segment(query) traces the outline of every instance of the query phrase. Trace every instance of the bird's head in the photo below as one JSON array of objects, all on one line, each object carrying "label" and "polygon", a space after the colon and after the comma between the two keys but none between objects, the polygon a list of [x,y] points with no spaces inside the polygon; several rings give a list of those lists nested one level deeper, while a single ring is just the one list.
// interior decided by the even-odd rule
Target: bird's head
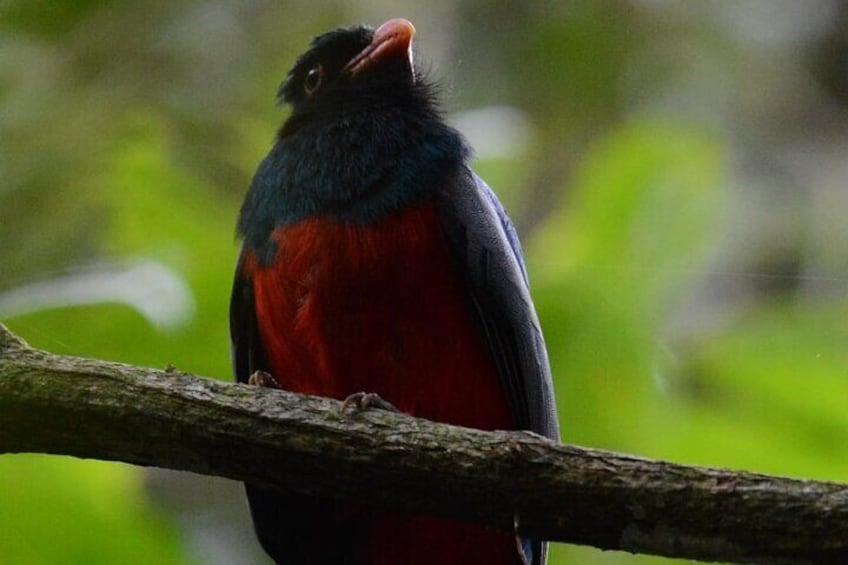
[{"label": "bird's head", "polygon": [[278,91],[280,101],[291,106],[292,112],[283,130],[295,130],[304,124],[324,116],[366,111],[389,101],[403,100],[406,96],[420,90],[413,63],[411,43],[416,29],[407,19],[391,19],[376,29],[361,25],[333,30],[314,39],[309,50],[300,56]]},{"label": "bird's head", "polygon": [[464,168],[470,153],[461,135],[445,123],[437,107],[432,88],[415,71],[412,59],[413,25],[405,19],[392,19],[376,29],[362,25],[334,30],[314,38],[309,50],[300,56],[280,88],[279,99],[292,108],[270,152],[259,166],[243,206],[238,229],[249,245],[264,249],[274,225],[289,224],[320,214],[342,221],[371,222],[429,196]]}]

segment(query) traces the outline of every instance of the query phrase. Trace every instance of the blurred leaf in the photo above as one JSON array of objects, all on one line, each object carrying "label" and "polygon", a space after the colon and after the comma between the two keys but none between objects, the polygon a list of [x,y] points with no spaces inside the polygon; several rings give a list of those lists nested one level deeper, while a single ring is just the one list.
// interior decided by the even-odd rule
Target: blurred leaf
[{"label": "blurred leaf", "polygon": [[215,191],[172,161],[168,150],[169,136],[163,120],[153,112],[128,119],[121,142],[114,149],[113,159],[94,184],[109,212],[103,243],[104,249],[116,256],[135,255],[159,260],[185,276],[196,300],[196,317],[189,326],[170,334],[158,334],[136,313],[125,307],[106,304],[76,308],[73,317],[61,312],[45,312],[29,315],[11,325],[38,345],[45,337],[31,332],[27,328],[49,328],[49,335],[61,340],[70,351],[89,356],[159,367],[172,363],[181,368],[206,375],[229,378],[229,343],[226,326],[229,290],[237,249],[233,228],[237,203]]},{"label": "blurred leaf", "polygon": [[720,144],[714,139],[684,125],[638,122],[622,127],[598,143],[585,160],[577,175],[570,202],[541,229],[529,249],[529,260],[534,276],[534,295],[543,320],[555,377],[565,440],[618,448],[630,445],[638,436],[651,396],[658,394],[653,379],[658,343],[654,340],[662,321],[709,242],[708,229],[716,220],[722,165]]},{"label": "blurred leaf", "polygon": [[3,510],[0,514],[0,546],[4,563],[36,565],[40,564],[77,563],[97,564],[134,563],[180,564],[189,562],[182,552],[180,540],[173,525],[149,505],[141,485],[141,469],[125,465],[42,455],[6,455],[0,459],[0,499]]},{"label": "blurred leaf", "polygon": [[699,438],[698,451],[728,453],[720,459],[723,464],[767,472],[843,481],[848,480],[848,413],[845,402],[848,397],[848,327],[845,323],[847,312],[845,305],[835,308],[825,301],[791,303],[778,301],[767,304],[749,313],[726,331],[698,344],[691,353],[690,364],[684,368],[683,378],[692,380],[693,393],[689,400],[695,403],[697,419],[691,435]]},{"label": "blurred leaf", "polygon": [[[118,257],[132,255],[158,259],[185,275],[196,297],[196,316],[188,326],[170,333],[157,333],[140,314],[123,305],[107,304],[41,311],[11,320],[8,325],[35,345],[56,351],[161,367],[171,362],[181,369],[229,379],[229,342],[226,332],[227,306],[236,246],[232,230],[236,202],[223,197],[202,182],[180,168],[170,159],[168,133],[163,120],[154,113],[139,115],[127,121],[121,141],[115,145],[109,165],[90,185],[108,211],[103,248]],[[0,490],[4,508],[13,508],[25,517],[2,531],[15,533],[15,547],[0,541],[5,555],[21,555],[14,563],[150,563],[183,563],[177,536],[162,523],[162,532],[139,502],[141,495],[140,470],[121,466],[42,457],[33,459],[1,458],[2,476],[19,478],[4,482],[0,489],[13,489],[17,498],[8,497]],[[40,549],[52,531],[42,526],[58,521],[53,534],[62,534],[49,550]],[[43,470],[44,481],[37,479]]]}]

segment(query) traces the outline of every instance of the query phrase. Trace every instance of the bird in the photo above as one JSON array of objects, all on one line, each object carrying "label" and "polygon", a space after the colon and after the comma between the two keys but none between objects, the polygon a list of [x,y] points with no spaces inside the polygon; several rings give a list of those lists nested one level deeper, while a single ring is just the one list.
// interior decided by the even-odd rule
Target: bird
[{"label": "bird", "polygon": [[[267,156],[261,161],[247,191],[236,225],[241,247],[231,296],[230,323],[232,358],[237,381],[344,400],[353,398],[360,407],[373,404],[422,418],[485,430],[528,430],[558,441],[559,433],[551,374],[541,328],[529,291],[528,275],[516,231],[494,192],[470,167],[472,152],[463,136],[447,124],[438,104],[437,88],[416,69],[413,47],[414,27],[407,19],[393,18],[375,29],[366,25],[337,28],[316,37],[287,73],[277,97],[290,110]],[[293,492],[277,492],[245,484],[255,532],[262,547],[276,563],[413,564],[544,564],[547,558],[546,542],[460,520],[390,511]]]}]

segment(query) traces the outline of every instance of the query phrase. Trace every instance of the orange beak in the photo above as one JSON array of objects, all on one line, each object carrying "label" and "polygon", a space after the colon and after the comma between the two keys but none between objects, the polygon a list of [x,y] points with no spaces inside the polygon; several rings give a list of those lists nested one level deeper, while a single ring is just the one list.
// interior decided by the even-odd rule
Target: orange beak
[{"label": "orange beak", "polygon": [[344,66],[344,71],[353,77],[385,60],[397,57],[405,57],[409,64],[410,71],[413,67],[412,56],[412,40],[415,33],[415,28],[411,22],[402,18],[397,18],[388,21],[379,27],[374,33],[371,43]]}]

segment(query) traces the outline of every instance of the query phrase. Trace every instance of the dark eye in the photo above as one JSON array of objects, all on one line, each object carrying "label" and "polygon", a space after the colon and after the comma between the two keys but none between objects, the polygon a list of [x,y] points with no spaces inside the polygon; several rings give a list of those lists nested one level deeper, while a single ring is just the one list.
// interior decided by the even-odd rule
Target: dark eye
[{"label": "dark eye", "polygon": [[304,90],[307,95],[312,95],[319,87],[323,79],[324,72],[321,64],[317,64],[310,69],[305,78],[303,84]]}]

